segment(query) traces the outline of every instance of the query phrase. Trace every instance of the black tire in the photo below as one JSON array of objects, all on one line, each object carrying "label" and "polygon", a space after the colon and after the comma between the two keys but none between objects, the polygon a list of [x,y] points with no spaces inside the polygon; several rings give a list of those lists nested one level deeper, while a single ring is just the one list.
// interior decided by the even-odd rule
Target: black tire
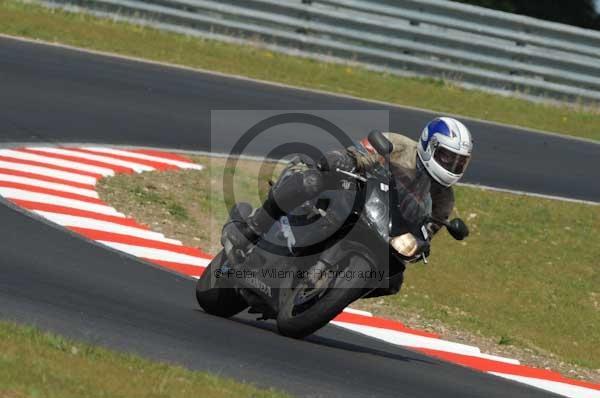
[{"label": "black tire", "polygon": [[237,314],[248,307],[247,303],[238,294],[233,288],[225,287],[222,279],[215,277],[215,272],[222,264],[226,259],[224,253],[220,252],[211,262],[198,281],[196,287],[196,296],[199,306],[206,312],[212,315],[228,318]]},{"label": "black tire", "polygon": [[[293,290],[289,297],[280,309],[277,320],[277,326],[280,334],[288,337],[300,339],[305,337],[313,333],[324,326],[336,316],[345,308],[363,295],[365,291],[366,281],[361,278],[349,278],[351,279],[338,278],[334,283],[333,288],[329,288],[322,297],[309,308],[298,314],[294,314],[294,305],[296,296],[301,293],[306,286],[306,282],[300,282]],[[365,259],[356,255],[350,259],[346,268],[346,272],[367,272],[371,270],[371,267]]]}]

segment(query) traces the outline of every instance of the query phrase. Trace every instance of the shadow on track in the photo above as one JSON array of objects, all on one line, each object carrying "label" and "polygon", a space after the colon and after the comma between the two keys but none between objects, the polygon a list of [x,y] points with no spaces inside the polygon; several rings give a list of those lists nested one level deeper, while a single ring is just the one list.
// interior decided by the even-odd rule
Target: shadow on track
[{"label": "shadow on track", "polygon": [[[433,360],[410,357],[403,355],[351,343],[338,339],[322,336],[317,333],[300,340],[289,339],[290,341],[303,342],[311,344],[320,345],[332,348],[356,353],[367,354],[389,359],[405,362],[418,362],[433,365],[438,365],[439,363]],[[237,317],[229,318],[230,321],[257,328],[277,334],[280,338],[286,338],[278,334],[276,326],[273,322],[258,321]],[[407,349],[403,347],[399,347],[386,342],[382,341],[333,325],[329,325],[324,328],[333,328],[348,334],[353,337],[358,336],[371,340],[382,345],[389,346],[392,350]],[[198,308],[194,311],[213,318],[213,315],[208,314]],[[245,316],[251,316],[246,312],[241,314]]]}]

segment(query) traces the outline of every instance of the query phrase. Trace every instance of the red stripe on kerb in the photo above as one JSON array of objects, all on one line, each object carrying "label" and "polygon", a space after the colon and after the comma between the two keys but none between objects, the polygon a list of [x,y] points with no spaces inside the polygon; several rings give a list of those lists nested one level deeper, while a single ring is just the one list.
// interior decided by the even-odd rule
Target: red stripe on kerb
[{"label": "red stripe on kerb", "polygon": [[21,190],[58,196],[69,199],[72,199],[84,202],[96,204],[106,205],[106,203],[99,199],[73,193],[56,190],[37,186],[28,184],[5,181],[0,181],[0,187],[12,188],[21,189]]},{"label": "red stripe on kerb", "polygon": [[176,166],[156,161],[143,159],[110,153],[89,149],[79,148],[61,147],[62,149],[66,149],[75,151],[85,153],[110,157],[121,160],[139,164],[152,167],[158,170],[169,170],[180,169]]},{"label": "red stripe on kerb", "polygon": [[100,179],[104,176],[100,174],[84,171],[79,170],[55,165],[41,162],[21,159],[2,155],[0,159],[7,162],[18,164],[22,164],[41,167],[67,172],[84,176],[92,177],[96,179]]},{"label": "red stripe on kerb", "polygon": [[5,174],[24,177],[50,182],[57,183],[74,187],[92,190],[96,189],[94,185],[87,184],[75,182],[70,181],[38,174],[30,172],[20,171],[2,168],[0,168],[0,173]]},{"label": "red stripe on kerb", "polygon": [[465,355],[430,349],[422,348],[413,348],[430,356],[431,356],[478,370],[486,372],[496,372],[552,381],[575,385],[596,390],[600,390],[600,385],[588,382],[578,380],[568,379],[556,372],[540,369],[533,368],[521,365],[516,365],[498,361]]},{"label": "red stripe on kerb", "polygon": [[64,154],[60,154],[38,150],[34,148],[23,148],[18,150],[22,152],[27,152],[44,156],[58,159],[71,161],[93,166],[101,167],[113,170],[116,173],[121,173],[130,174],[134,172],[134,170],[130,168],[116,165],[100,161],[83,158]]},{"label": "red stripe on kerb", "polygon": [[204,267],[195,266],[166,261],[159,260],[146,258],[141,258],[147,261],[159,265],[163,267],[177,272],[189,276],[197,276],[201,275],[204,271]]},{"label": "red stripe on kerb", "polygon": [[177,245],[133,236],[89,229],[76,227],[71,227],[70,229],[83,235],[91,239],[126,244],[170,251],[188,255],[205,259],[211,259],[211,256],[195,248]]},{"label": "red stripe on kerb", "polygon": [[398,331],[420,336],[434,338],[438,339],[440,336],[433,333],[412,329],[407,327],[399,322],[377,317],[371,317],[353,313],[342,312],[332,320],[335,321],[343,322],[368,326]]},{"label": "red stripe on kerb", "polygon": [[17,199],[7,199],[19,206],[32,211],[36,210],[81,217],[104,221],[145,230],[150,230],[148,227],[137,223],[134,219],[107,215],[73,208],[37,202]]},{"label": "red stripe on kerb", "polygon": [[192,160],[182,155],[171,153],[163,152],[158,150],[144,149],[135,149],[129,151],[135,152],[152,156],[160,157],[187,163],[194,163]]}]

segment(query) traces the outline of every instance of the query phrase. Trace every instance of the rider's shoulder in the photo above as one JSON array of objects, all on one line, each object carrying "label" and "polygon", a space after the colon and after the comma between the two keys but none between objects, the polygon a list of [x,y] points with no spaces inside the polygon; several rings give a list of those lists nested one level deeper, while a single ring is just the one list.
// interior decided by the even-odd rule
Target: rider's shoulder
[{"label": "rider's shoulder", "polygon": [[384,132],[383,135],[393,144],[394,152],[399,151],[404,151],[414,149],[416,150],[417,142],[411,138],[403,134],[396,132]]},{"label": "rider's shoulder", "polygon": [[384,135],[393,145],[393,150],[391,154],[391,162],[395,164],[399,167],[402,167],[411,170],[415,169],[416,164],[417,142],[403,134],[392,132],[385,132]]}]

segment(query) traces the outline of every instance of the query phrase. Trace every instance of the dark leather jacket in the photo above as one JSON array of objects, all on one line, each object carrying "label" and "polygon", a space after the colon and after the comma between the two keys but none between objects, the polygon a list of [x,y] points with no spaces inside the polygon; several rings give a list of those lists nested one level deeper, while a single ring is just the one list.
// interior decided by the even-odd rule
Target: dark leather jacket
[{"label": "dark leather jacket", "polygon": [[[367,156],[364,151],[352,147],[342,151],[334,151],[328,152],[325,156],[318,164],[318,168],[324,171],[337,168],[348,171],[359,170],[367,168],[375,162],[379,162],[379,155],[367,149],[369,153]],[[383,134],[393,143],[393,150],[390,156],[390,163],[407,170],[415,170],[419,161],[417,154],[417,142],[401,134],[388,132]],[[432,203],[432,216],[437,219],[446,220],[449,218],[454,208],[455,201],[453,187],[444,187],[432,178],[430,192]],[[430,228],[434,235],[442,226],[438,224],[432,224]],[[363,145],[368,147],[368,144]]]}]

